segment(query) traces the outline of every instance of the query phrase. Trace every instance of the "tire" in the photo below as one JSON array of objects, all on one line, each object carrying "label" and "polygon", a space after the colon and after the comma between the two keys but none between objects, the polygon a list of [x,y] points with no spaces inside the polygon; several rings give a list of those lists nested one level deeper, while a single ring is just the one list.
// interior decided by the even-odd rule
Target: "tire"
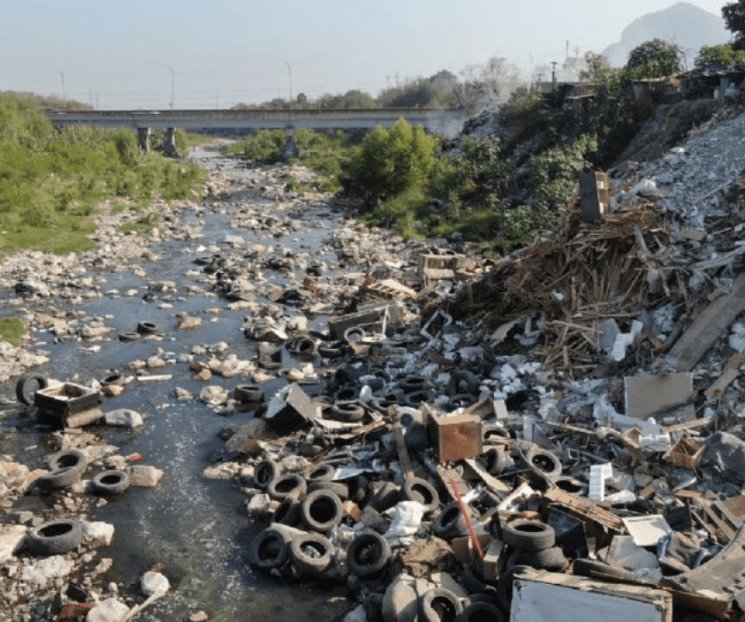
[{"label": "tire", "polygon": [[405,481],[400,491],[400,498],[403,500],[410,500],[417,501],[425,507],[425,514],[433,511],[439,507],[439,495],[433,486],[427,481],[417,477],[413,477]]},{"label": "tire", "polygon": [[483,601],[469,603],[456,618],[456,622],[506,622],[505,615],[496,605]]},{"label": "tire", "polygon": [[277,476],[271,481],[267,487],[268,494],[274,499],[281,500],[289,496],[299,498],[304,495],[307,489],[307,485],[305,481],[300,475],[294,474],[287,474]]},{"label": "tire", "polygon": [[110,374],[101,380],[100,383],[102,387],[111,386],[123,386],[125,381],[124,375],[118,372],[115,372]]},{"label": "tire", "polygon": [[129,487],[129,476],[125,471],[113,470],[104,470],[93,477],[92,484],[95,492],[99,494],[112,495],[123,494]]},{"label": "tire", "polygon": [[344,330],[343,336],[343,340],[347,342],[355,343],[359,343],[365,340],[367,335],[364,329],[358,326],[351,326]]},{"label": "tire", "polygon": [[528,566],[514,565],[500,575],[497,585],[497,599],[504,612],[510,612],[514,579],[515,575],[530,569]]},{"label": "tire", "polygon": [[263,490],[266,490],[270,483],[280,475],[280,469],[277,463],[271,460],[263,460],[255,467],[253,477],[254,483],[257,487]]},{"label": "tire", "polygon": [[334,404],[330,410],[330,416],[334,419],[344,422],[359,422],[364,418],[365,414],[364,408],[358,404],[352,403],[343,402]]},{"label": "tire", "polygon": [[31,554],[44,556],[55,555],[61,555],[78,548],[82,541],[82,529],[79,521],[63,519],[46,522],[31,530],[28,537],[28,546]]},{"label": "tire", "polygon": [[399,387],[406,393],[411,393],[417,391],[421,391],[427,387],[427,381],[425,377],[412,375],[406,377],[399,383]]},{"label": "tire", "polygon": [[363,578],[373,575],[383,570],[390,560],[391,554],[390,544],[382,535],[372,531],[365,531],[357,535],[350,545],[347,552],[347,565],[351,574]]},{"label": "tire", "polygon": [[369,481],[365,476],[359,475],[345,481],[348,489],[348,499],[359,505],[364,503],[368,494]]},{"label": "tire", "polygon": [[555,531],[550,525],[537,521],[518,519],[509,523],[504,527],[502,536],[504,543],[522,551],[529,552],[535,552],[555,546]]},{"label": "tire", "polygon": [[383,512],[396,504],[401,497],[401,490],[392,482],[384,482],[372,495],[369,501],[368,505],[378,512]]},{"label": "tire", "polygon": [[492,448],[486,452],[485,457],[487,471],[492,475],[497,476],[501,475],[506,469],[509,462],[509,458],[503,450],[496,448]]},{"label": "tire", "polygon": [[145,321],[140,321],[137,326],[137,332],[142,335],[153,334],[157,332],[157,326],[153,322]]},{"label": "tire", "polygon": [[419,602],[420,622],[438,622],[455,621],[459,615],[463,612],[463,606],[458,598],[452,591],[442,588],[433,588],[424,593]]},{"label": "tire", "polygon": [[342,482],[326,481],[322,481],[320,482],[315,482],[308,485],[307,492],[309,493],[321,490],[329,491],[334,493],[342,500],[348,499],[349,495],[349,489],[346,483]]},{"label": "tire", "polygon": [[302,519],[301,508],[300,502],[291,497],[285,497],[275,511],[272,518],[272,523],[276,523],[291,526],[295,526],[299,525]]},{"label": "tire", "polygon": [[457,502],[452,502],[445,505],[433,522],[431,527],[434,534],[439,537],[448,540],[458,536],[467,534],[467,525]]},{"label": "tire", "polygon": [[556,572],[561,572],[565,570],[568,564],[568,560],[560,547],[554,546],[538,551],[530,552],[526,552],[520,555],[515,562],[519,565],[526,565],[538,569],[543,569]]},{"label": "tire", "polygon": [[297,337],[290,342],[287,347],[288,351],[295,356],[312,358],[316,353],[316,345],[314,341],[307,337]]},{"label": "tire", "polygon": [[418,390],[404,394],[404,403],[408,406],[416,408],[423,402],[427,402],[430,398],[429,392],[425,390]]},{"label": "tire", "polygon": [[48,379],[43,375],[36,373],[29,373],[20,377],[16,384],[16,396],[19,402],[30,407],[34,403],[35,391],[48,387]]},{"label": "tire", "polygon": [[119,341],[126,342],[130,342],[138,340],[141,338],[141,334],[135,332],[127,331],[119,333],[118,337]]},{"label": "tire", "polygon": [[358,399],[360,392],[358,387],[354,386],[346,386],[341,388],[335,392],[333,397],[335,402],[352,402]]},{"label": "tire", "polygon": [[343,517],[342,502],[338,495],[329,490],[315,490],[306,496],[301,505],[301,515],[303,523],[311,530],[322,533],[327,532],[336,526],[340,524]]},{"label": "tire", "polygon": [[264,392],[258,385],[252,384],[238,384],[233,391],[233,396],[238,402],[245,403],[258,403],[264,401]]},{"label": "tire", "polygon": [[487,584],[482,578],[478,576],[476,572],[471,565],[465,565],[460,578],[460,584],[471,594],[486,594],[492,596],[496,595],[496,588],[492,585]]},{"label": "tire", "polygon": [[251,542],[248,553],[250,565],[261,570],[269,570],[283,566],[288,559],[289,553],[289,539],[287,535],[281,531],[272,527],[268,527],[255,536]]},{"label": "tire", "polygon": [[331,542],[324,536],[318,533],[308,533],[301,535],[293,536],[290,542],[290,555],[295,568],[300,576],[316,575],[325,571],[330,566],[334,548]]},{"label": "tire", "polygon": [[561,461],[551,452],[542,449],[534,448],[529,451],[525,457],[530,467],[546,478],[553,479],[561,475],[563,468]]},{"label": "tire", "polygon": [[330,463],[320,463],[313,466],[308,472],[306,476],[306,480],[309,484],[319,482],[332,481],[336,470]]},{"label": "tire", "polygon": [[448,386],[448,392],[451,397],[459,394],[470,394],[474,395],[478,393],[481,381],[479,377],[467,370],[457,370],[452,372]]},{"label": "tire", "polygon": [[342,342],[335,342],[326,345],[318,346],[317,351],[320,356],[327,359],[332,359],[339,358],[345,355],[346,349]]},{"label": "tire", "polygon": [[46,475],[39,478],[36,482],[37,487],[41,490],[47,492],[53,490],[66,488],[77,482],[81,479],[82,472],[79,468],[73,467],[63,467],[52,471]]},{"label": "tire", "polygon": [[84,472],[87,466],[87,459],[85,453],[77,449],[68,449],[66,450],[62,450],[49,457],[48,462],[50,470],[54,471],[63,468],[77,468],[81,474]]}]

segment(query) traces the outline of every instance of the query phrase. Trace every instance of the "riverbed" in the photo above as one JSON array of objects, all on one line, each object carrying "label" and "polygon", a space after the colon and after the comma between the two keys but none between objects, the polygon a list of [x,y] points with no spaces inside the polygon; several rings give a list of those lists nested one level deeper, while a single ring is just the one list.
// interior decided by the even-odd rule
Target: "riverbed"
[{"label": "riverbed", "polygon": [[[268,179],[265,170],[248,170],[239,162],[222,156],[214,146],[197,150],[189,156],[223,179],[223,190],[178,214],[200,237],[167,240],[148,248],[156,259],[139,263],[143,270],[100,271],[88,266],[85,275],[100,284],[101,296],[74,300],[24,299],[23,309],[102,318],[112,332],[100,342],[56,338],[50,332],[36,331],[33,345],[48,353],[50,362],[34,370],[59,380],[75,379],[82,384],[126,369],[129,362],[159,354],[166,366],[151,373],[170,375],[170,379],[131,382],[119,397],[104,398],[103,409],[130,408],[146,417],[142,428],[130,432],[98,425],[91,428],[105,442],[119,446],[121,455],[141,454],[144,463],[161,468],[166,474],[156,489],[134,488],[89,512],[89,519],[114,524],[114,542],[99,554],[114,560],[102,583],[115,582],[123,593],[137,593],[137,581],[144,572],[155,566],[169,578],[174,589],[167,597],[138,617],[143,620],[182,620],[199,609],[208,612],[211,620],[274,619],[329,620],[350,607],[341,588],[280,581],[253,572],[246,563],[247,542],[262,528],[248,519],[245,504],[246,498],[235,481],[207,481],[201,475],[206,466],[219,461],[225,444],[217,435],[225,426],[236,427],[252,419],[251,412],[235,412],[226,417],[217,414],[198,399],[178,401],[173,394],[177,386],[198,396],[205,383],[196,379],[186,359],[194,347],[224,342],[239,359],[255,358],[254,344],[241,333],[247,310],[230,308],[225,299],[212,289],[195,259],[225,247],[226,236],[241,236],[247,245],[258,244],[312,257],[317,261],[336,259],[326,242],[330,232],[345,225],[342,216],[331,210],[323,199],[276,201],[282,189]],[[43,467],[49,430],[37,426],[33,414],[20,408],[14,400],[14,381],[4,384],[0,451],[34,468]],[[297,226],[285,233],[231,227],[232,213],[240,208],[294,221]],[[134,330],[139,321],[155,323],[159,337],[131,342],[117,340],[116,334]],[[40,512],[49,499],[31,494],[18,502],[14,508]],[[293,275],[286,268],[262,271],[269,283],[283,287]],[[202,318],[201,326],[189,331],[176,329],[178,313]],[[240,377],[212,379],[209,383],[229,390],[248,379]],[[177,291],[152,293],[149,283],[175,281]],[[282,377],[263,384],[268,396],[286,383]],[[261,189],[244,195],[242,184]]]}]

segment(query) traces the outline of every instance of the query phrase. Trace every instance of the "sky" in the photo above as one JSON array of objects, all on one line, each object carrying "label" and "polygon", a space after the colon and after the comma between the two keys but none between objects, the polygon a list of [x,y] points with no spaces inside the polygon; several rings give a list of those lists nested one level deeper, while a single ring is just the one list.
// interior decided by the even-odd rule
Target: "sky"
[{"label": "sky", "polygon": [[[675,0],[209,0],[0,0],[0,90],[26,91],[75,99],[102,109],[166,109],[173,102],[175,108],[229,107],[241,102],[256,103],[303,92],[309,97],[359,88],[374,94],[405,79],[431,75],[444,68],[458,75],[467,67],[482,64],[492,56],[504,57],[529,74],[530,68],[564,58],[567,40],[572,52],[599,51],[619,40],[622,29],[639,16],[674,5]],[[687,0],[717,15],[727,0]]]}]

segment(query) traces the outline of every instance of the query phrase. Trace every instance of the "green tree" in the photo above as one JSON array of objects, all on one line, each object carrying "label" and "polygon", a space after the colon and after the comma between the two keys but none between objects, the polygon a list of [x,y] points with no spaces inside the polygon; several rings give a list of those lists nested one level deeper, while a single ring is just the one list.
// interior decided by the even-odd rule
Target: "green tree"
[{"label": "green tree", "polygon": [[391,197],[408,189],[425,187],[428,181],[436,162],[436,152],[439,144],[437,138],[427,134],[421,126],[412,127],[405,119],[399,119],[393,126],[387,129],[379,126],[369,133],[342,168],[342,186],[348,193],[368,200]]},{"label": "green tree", "polygon": [[631,51],[625,68],[631,77],[637,79],[668,77],[681,71],[682,52],[678,45],[656,38],[638,46]]},{"label": "green tree", "polygon": [[735,38],[733,47],[738,50],[745,49],[745,0],[738,0],[722,6],[722,13],[727,29],[731,31]]},{"label": "green tree", "polygon": [[696,69],[729,69],[745,63],[745,50],[737,50],[730,44],[719,44],[721,45],[703,46],[700,50],[695,62]]},{"label": "green tree", "polygon": [[579,76],[580,80],[585,81],[604,82],[610,78],[616,71],[611,66],[607,58],[602,54],[598,54],[591,51],[587,51],[584,57],[585,68],[580,71]]}]

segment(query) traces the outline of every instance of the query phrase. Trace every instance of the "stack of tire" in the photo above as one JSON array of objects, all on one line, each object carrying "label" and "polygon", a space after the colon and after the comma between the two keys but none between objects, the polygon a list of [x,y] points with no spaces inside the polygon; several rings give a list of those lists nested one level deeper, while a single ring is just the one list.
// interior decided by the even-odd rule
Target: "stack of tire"
[{"label": "stack of tire", "polygon": [[527,567],[548,570],[554,572],[563,572],[567,567],[568,561],[562,549],[556,545],[556,535],[554,529],[549,525],[538,520],[516,519],[506,524],[502,530],[502,539],[505,545],[509,547],[507,558],[507,567],[500,577],[497,586],[497,595],[502,608],[509,612],[512,596],[512,585],[514,576]]},{"label": "stack of tire", "polygon": [[[343,521],[343,501],[366,492],[358,485],[352,491],[347,483],[333,481],[334,467],[322,463],[311,468],[304,477],[296,473],[282,473],[276,462],[265,460],[256,465],[253,482],[279,504],[272,517],[272,523],[253,538],[248,551],[249,562],[254,568],[265,571],[277,571],[283,575],[306,577],[339,576],[336,562],[340,552],[327,535]],[[369,577],[381,572],[388,564],[391,553],[389,543],[375,531],[365,531],[357,534],[346,550],[346,561],[349,572],[359,577]]]}]

